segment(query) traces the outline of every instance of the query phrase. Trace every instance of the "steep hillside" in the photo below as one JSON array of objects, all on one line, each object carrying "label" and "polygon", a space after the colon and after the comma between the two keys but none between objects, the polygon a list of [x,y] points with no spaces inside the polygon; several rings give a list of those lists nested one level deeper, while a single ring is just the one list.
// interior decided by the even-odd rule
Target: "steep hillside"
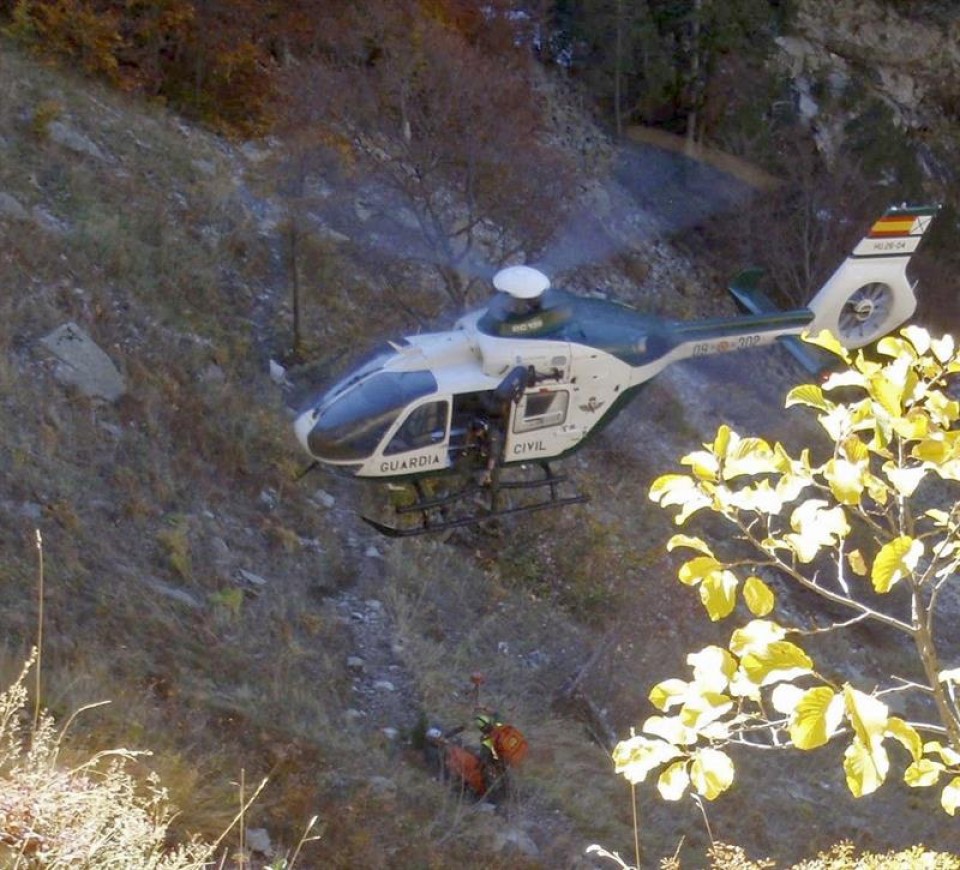
[{"label": "steep hillside", "polygon": [[[318,813],[321,840],[308,846],[300,867],[577,867],[593,841],[627,853],[632,842],[629,791],[614,777],[604,743],[647,715],[646,687],[680,668],[685,650],[704,641],[698,602],[673,594],[672,561],[662,550],[673,525],[647,502],[646,485],[721,422],[787,439],[803,437],[802,423],[775,413],[782,390],[804,376],[776,349],[736,362],[682,364],[651,386],[591,451],[567,463],[596,497],[589,506],[515,522],[497,536],[480,531],[391,543],[358,521],[386,495],[317,473],[296,479],[305,464],[289,429],[289,389],[271,377],[271,363],[290,348],[289,216],[280,192],[278,144],[231,145],[166,113],[41,66],[0,40],[0,637],[0,672],[13,675],[36,637],[38,570],[35,530],[43,533],[45,703],[61,718],[85,703],[109,698],[111,705],[84,714],[71,729],[78,748],[145,747],[181,812],[177,830],[215,834],[237,810],[237,782],[271,778],[247,825],[265,829],[278,852],[295,844],[308,818]],[[709,830],[695,804],[665,805],[641,794],[642,837],[651,864],[678,849],[698,857],[712,835],[788,861],[856,832],[861,846],[883,848],[916,842],[960,852],[960,836],[915,796],[891,795],[855,804],[827,761],[787,760],[776,775],[745,759],[743,788],[708,810]],[[369,337],[412,328],[410,313],[388,293],[360,242],[390,205],[332,173],[323,177],[329,211],[311,217],[310,288],[304,300],[305,330],[315,363],[295,370],[299,388],[326,374]],[[631,212],[629,193],[613,172],[597,172],[581,183],[582,213],[627,245],[630,254],[576,274],[579,290],[601,282],[621,297],[676,316],[730,312],[727,302],[700,289],[713,273],[650,231],[649,214]],[[469,675],[485,673],[484,699],[525,731],[532,747],[512,801],[498,811],[464,801],[431,777],[417,745],[423,722],[466,723],[472,708]],[[42,339],[72,322],[102,348],[122,376],[122,395],[107,401],[74,384]],[[856,664],[898,653],[866,646],[844,653]],[[895,805],[901,825],[886,824]]]}]

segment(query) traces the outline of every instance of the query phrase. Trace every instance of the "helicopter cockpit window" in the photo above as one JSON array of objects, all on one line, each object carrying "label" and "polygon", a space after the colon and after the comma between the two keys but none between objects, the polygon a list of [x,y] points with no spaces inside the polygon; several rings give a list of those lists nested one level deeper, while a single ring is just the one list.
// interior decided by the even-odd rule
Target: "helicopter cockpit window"
[{"label": "helicopter cockpit window", "polygon": [[412,411],[391,440],[384,453],[388,455],[419,449],[443,442],[446,436],[448,416],[448,401],[437,401],[420,406]]},{"label": "helicopter cockpit window", "polygon": [[436,378],[428,371],[413,372],[382,372],[334,397],[320,412],[316,424],[308,437],[311,450],[319,457],[336,460],[363,460],[371,455],[404,408],[410,403],[437,390]]},{"label": "helicopter cockpit window", "polygon": [[325,399],[329,399],[341,393],[348,387],[359,382],[382,367],[397,355],[397,351],[389,345],[383,345],[368,354],[352,369],[348,375],[333,385],[325,394]]},{"label": "helicopter cockpit window", "polygon": [[569,402],[569,392],[565,390],[551,391],[528,394],[523,397],[518,408],[513,429],[515,433],[521,433],[558,425],[565,421]]}]

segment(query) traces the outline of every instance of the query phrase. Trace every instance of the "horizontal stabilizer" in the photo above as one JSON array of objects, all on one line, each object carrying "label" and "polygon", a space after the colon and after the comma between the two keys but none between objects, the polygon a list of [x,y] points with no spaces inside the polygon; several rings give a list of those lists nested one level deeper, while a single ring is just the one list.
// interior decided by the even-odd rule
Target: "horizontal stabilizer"
[{"label": "horizontal stabilizer", "polygon": [[[770,314],[780,310],[765,292],[758,285],[765,271],[758,268],[749,268],[739,273],[731,283],[728,289],[740,307],[747,312],[756,315]],[[781,336],[778,340],[810,374],[818,376],[833,362],[832,355],[804,342],[795,335]]]}]

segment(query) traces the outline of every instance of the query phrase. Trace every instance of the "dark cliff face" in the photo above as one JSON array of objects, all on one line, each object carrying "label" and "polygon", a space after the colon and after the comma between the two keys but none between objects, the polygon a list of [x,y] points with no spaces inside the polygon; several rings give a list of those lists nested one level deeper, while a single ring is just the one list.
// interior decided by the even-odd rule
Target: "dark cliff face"
[{"label": "dark cliff face", "polygon": [[[890,110],[894,126],[908,134],[927,135],[951,123],[955,113],[952,96],[960,87],[960,12],[952,3],[897,4],[876,0],[800,0],[789,33],[779,40],[778,65],[791,77],[800,98],[800,115],[818,130],[818,140],[827,154],[843,145],[848,125],[867,102],[878,99]],[[925,15],[919,6],[929,7]]]}]

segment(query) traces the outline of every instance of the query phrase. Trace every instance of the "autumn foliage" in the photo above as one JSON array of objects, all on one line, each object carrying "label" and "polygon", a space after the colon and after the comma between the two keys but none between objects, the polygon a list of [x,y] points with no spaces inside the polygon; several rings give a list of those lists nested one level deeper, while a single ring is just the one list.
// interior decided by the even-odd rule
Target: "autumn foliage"
[{"label": "autumn foliage", "polygon": [[[382,2],[353,3],[342,0],[266,0],[0,0],[0,22],[5,22],[5,31],[43,56],[60,61],[113,84],[164,101],[183,113],[228,132],[247,135],[265,132],[277,118],[284,104],[278,78],[283,69],[297,63],[331,58],[341,43],[359,40],[372,58],[381,50],[377,22],[382,19]],[[513,50],[515,27],[509,24],[508,3],[493,3],[481,13],[476,4],[455,0],[416,0],[391,4],[407,21],[440,29],[463,44],[483,45],[485,50]]]}]

